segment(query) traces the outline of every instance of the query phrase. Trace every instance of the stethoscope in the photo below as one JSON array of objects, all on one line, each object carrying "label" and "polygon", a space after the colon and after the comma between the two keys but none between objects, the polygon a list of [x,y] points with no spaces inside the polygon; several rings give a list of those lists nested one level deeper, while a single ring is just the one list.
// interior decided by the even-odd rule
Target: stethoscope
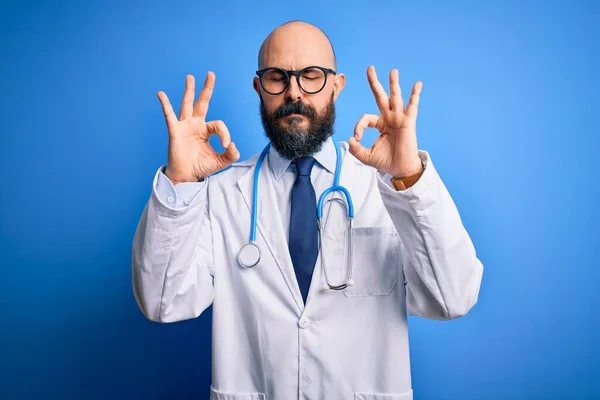
[{"label": "stethoscope", "polygon": [[[319,240],[319,252],[321,252],[321,266],[324,273],[326,282],[323,286],[323,290],[341,290],[354,285],[352,277],[352,223],[354,216],[354,210],[352,200],[350,194],[347,189],[339,184],[342,162],[341,151],[338,143],[333,141],[335,146],[337,158],[336,167],[334,178],[334,184],[323,192],[319,198],[317,209]],[[346,202],[338,198],[334,198],[327,201],[338,201],[344,205],[346,209],[348,218],[349,266],[347,270],[346,281],[338,285],[331,285],[328,275],[324,255],[321,251],[323,240],[323,226],[322,222],[323,208],[326,196],[336,191],[341,191],[345,196]],[[269,143],[260,154],[254,174],[251,223],[250,241],[241,248],[237,256],[238,262],[243,268],[251,268],[255,266],[259,263],[261,257],[261,253],[260,249],[256,243],[256,233],[258,209],[258,188],[259,176],[262,163],[270,148]]]}]

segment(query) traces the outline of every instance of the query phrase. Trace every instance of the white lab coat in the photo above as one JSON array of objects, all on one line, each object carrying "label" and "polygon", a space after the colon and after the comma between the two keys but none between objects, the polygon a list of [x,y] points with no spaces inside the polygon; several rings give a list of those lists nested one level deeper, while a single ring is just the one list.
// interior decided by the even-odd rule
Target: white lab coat
[{"label": "white lab coat", "polygon": [[241,269],[236,260],[239,249],[249,241],[253,177],[258,155],[210,178],[189,207],[173,210],[157,196],[155,185],[137,228],[133,244],[133,286],[136,299],[144,315],[152,321],[171,322],[197,317],[212,303],[213,309],[211,399],[224,400],[287,399],[327,399],[412,400],[407,323],[407,313],[440,320],[464,316],[477,301],[483,269],[453,201],[427,153],[420,151],[429,160],[425,172],[412,188],[397,192],[386,183],[387,177],[359,161],[347,151],[343,160],[341,183],[351,193],[355,206],[353,268],[354,286],[342,291],[322,291],[324,280],[320,260],[325,254],[330,280],[341,282],[346,275],[348,247],[345,234],[347,223],[344,208],[331,201],[325,209],[325,239],[315,267],[306,308],[304,307],[280,218],[272,216],[270,212],[277,204],[266,159],[261,170],[257,243],[263,252],[260,263],[252,269]]}]

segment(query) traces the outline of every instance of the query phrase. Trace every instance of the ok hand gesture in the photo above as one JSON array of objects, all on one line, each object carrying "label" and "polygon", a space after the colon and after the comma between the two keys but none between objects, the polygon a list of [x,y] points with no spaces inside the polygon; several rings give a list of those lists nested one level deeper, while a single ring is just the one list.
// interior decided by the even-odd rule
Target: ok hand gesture
[{"label": "ok hand gesture", "polygon": [[[231,140],[229,131],[223,121],[205,121],[210,99],[214,88],[216,78],[214,73],[208,72],[204,86],[195,104],[194,105],[195,89],[195,81],[193,75],[188,75],[186,79],[186,86],[180,110],[179,120],[176,116],[166,94],[161,91],[157,93],[161,103],[169,134],[168,161],[165,173],[173,184],[184,182],[195,182],[212,174],[228,166],[239,159],[240,155],[234,144]],[[210,134],[219,134],[223,147],[227,149],[222,153],[218,153],[210,146],[209,139]]]},{"label": "ok hand gesture", "polygon": [[[422,165],[418,154],[416,132],[416,123],[420,93],[422,88],[422,82],[416,82],[412,90],[408,105],[405,109],[399,84],[398,71],[394,68],[390,73],[390,96],[388,97],[382,85],[378,80],[374,67],[370,66],[367,71],[368,80],[381,115],[364,114],[355,127],[354,136],[349,139],[349,150],[360,161],[394,177],[403,177],[415,174],[422,171]],[[370,149],[365,148],[359,143],[367,127],[377,128],[380,134]]]}]

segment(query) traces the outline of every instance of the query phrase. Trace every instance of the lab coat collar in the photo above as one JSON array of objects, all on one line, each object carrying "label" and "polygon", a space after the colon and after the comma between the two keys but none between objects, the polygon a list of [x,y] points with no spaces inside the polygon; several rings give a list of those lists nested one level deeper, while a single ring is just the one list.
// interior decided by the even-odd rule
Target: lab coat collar
[{"label": "lab coat collar", "polygon": [[[335,148],[331,135],[323,144],[321,150],[312,155],[320,165],[333,175],[335,173],[336,161],[337,158]],[[281,156],[272,145],[268,154],[268,159],[270,167],[275,179],[279,179],[288,168],[292,161]]]}]

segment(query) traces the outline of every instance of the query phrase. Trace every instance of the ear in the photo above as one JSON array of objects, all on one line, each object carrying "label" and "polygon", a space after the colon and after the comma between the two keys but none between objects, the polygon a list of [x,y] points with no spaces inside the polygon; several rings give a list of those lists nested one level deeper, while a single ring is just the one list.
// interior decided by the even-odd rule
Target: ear
[{"label": "ear", "polygon": [[253,85],[254,89],[260,97],[260,93],[261,95],[260,91],[261,90],[260,85],[259,79],[258,77],[254,77],[253,80]]},{"label": "ear", "polygon": [[340,73],[335,75],[334,84],[334,101],[335,101],[345,86],[346,82],[346,79],[344,73]]}]

